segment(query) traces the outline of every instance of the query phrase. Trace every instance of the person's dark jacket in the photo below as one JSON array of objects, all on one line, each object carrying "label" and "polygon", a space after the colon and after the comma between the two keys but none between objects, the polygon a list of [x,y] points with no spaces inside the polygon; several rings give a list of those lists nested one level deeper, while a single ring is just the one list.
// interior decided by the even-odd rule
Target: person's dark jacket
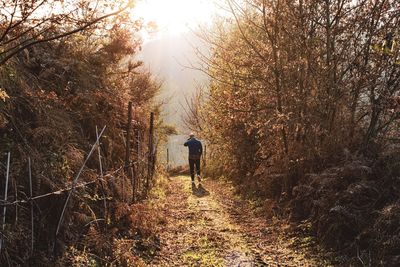
[{"label": "person's dark jacket", "polygon": [[189,159],[200,159],[203,151],[202,144],[201,142],[194,138],[189,138],[184,144],[185,147],[186,145],[189,149]]}]

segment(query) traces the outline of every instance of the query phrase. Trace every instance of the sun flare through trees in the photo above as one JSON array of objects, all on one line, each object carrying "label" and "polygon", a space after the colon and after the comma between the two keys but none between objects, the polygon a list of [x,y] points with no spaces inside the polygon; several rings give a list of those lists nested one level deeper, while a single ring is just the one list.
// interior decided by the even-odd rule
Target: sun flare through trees
[{"label": "sun flare through trees", "polygon": [[[330,266],[400,266],[400,4],[398,0],[33,0],[2,0],[0,6],[0,266]],[[174,165],[170,158],[179,152],[185,151],[184,161]],[[183,70],[197,71],[194,79]]]}]

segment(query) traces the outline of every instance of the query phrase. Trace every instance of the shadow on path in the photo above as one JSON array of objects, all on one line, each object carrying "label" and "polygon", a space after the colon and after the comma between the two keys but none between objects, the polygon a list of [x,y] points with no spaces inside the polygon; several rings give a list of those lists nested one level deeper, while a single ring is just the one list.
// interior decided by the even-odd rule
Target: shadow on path
[{"label": "shadow on path", "polygon": [[[305,266],[335,266],[323,261],[317,261],[301,248],[293,247],[298,238],[292,238],[288,232],[289,226],[285,223],[279,224],[273,220],[267,220],[264,213],[257,215],[252,205],[248,201],[244,201],[238,196],[234,194],[234,189],[231,185],[217,180],[209,179],[205,180],[203,184],[190,186],[190,176],[180,176],[170,180],[166,186],[165,193],[166,197],[162,201],[166,217],[165,222],[161,223],[159,235],[161,249],[147,266],[157,267],[178,266],[225,267],[254,267],[269,266],[273,267],[280,266],[292,267]],[[304,244],[302,240],[300,247]]]},{"label": "shadow on path", "polygon": [[196,188],[196,185],[194,184],[192,184],[192,194],[199,198],[204,197],[210,195],[210,192],[206,189],[204,188],[202,184],[199,184]]}]

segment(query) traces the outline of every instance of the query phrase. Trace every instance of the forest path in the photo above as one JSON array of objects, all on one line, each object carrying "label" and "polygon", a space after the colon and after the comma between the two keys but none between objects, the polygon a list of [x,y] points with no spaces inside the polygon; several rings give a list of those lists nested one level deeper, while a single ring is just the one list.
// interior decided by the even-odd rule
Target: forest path
[{"label": "forest path", "polygon": [[249,206],[233,194],[233,188],[227,184],[222,185],[218,181],[208,180],[192,189],[190,183],[190,178],[185,176],[171,177],[167,189],[164,209],[167,222],[161,232],[161,250],[158,256],[151,262],[149,266],[279,266],[319,266],[317,262],[305,258],[304,254],[288,248],[288,240],[282,240],[279,233],[282,229],[269,225],[266,219],[258,217],[250,210]]}]

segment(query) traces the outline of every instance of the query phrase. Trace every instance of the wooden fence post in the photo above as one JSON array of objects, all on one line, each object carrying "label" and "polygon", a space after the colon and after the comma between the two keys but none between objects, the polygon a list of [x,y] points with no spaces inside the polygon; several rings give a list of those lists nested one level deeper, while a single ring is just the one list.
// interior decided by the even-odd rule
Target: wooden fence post
[{"label": "wooden fence post", "polygon": [[169,148],[167,148],[167,173],[169,170]]},{"label": "wooden fence post", "polygon": [[127,131],[126,140],[126,144],[125,165],[125,173],[130,177],[132,189],[132,202],[135,202],[136,185],[135,178],[135,171],[133,166],[132,166],[130,158],[131,154],[131,146],[130,148],[131,142],[131,138],[132,118],[132,102],[130,101],[128,105],[128,119],[126,133]]},{"label": "wooden fence post", "polygon": [[132,118],[132,102],[129,102],[128,109],[128,118],[126,132],[126,141],[125,160],[125,172],[128,173],[128,171],[130,163],[130,133]]},{"label": "wooden fence post", "polygon": [[149,188],[149,182],[152,177],[153,161],[153,140],[154,122],[154,112],[151,112],[150,117],[149,139],[148,152],[148,162],[147,166],[148,168],[147,172],[146,189],[148,192]]},{"label": "wooden fence post", "polygon": [[141,171],[140,164],[141,153],[140,152],[140,131],[138,127],[135,129],[136,141],[135,151],[136,157],[136,180],[135,178],[136,186],[135,185],[137,192],[139,191],[141,186],[140,183],[141,182],[140,175]]},{"label": "wooden fence post", "polygon": [[129,167],[130,163],[131,143],[131,134],[132,116],[132,102],[129,102],[128,109],[128,121],[126,125],[126,130],[125,149],[125,173],[128,174]]},{"label": "wooden fence post", "polygon": [[[137,188],[137,176],[136,164],[132,163],[131,166],[131,174],[132,192],[132,202],[133,204],[136,200]],[[137,124],[135,128],[138,127]]]},{"label": "wooden fence post", "polygon": [[[125,148],[127,144],[126,143],[127,141],[124,134],[124,130],[122,130],[122,135],[123,143],[125,146]],[[121,182],[122,191],[123,193],[125,191],[124,179],[122,179]],[[125,165],[126,163],[124,162],[123,170],[125,171]],[[124,196],[122,192],[122,199]]]},{"label": "wooden fence post", "polygon": [[[132,119],[132,102],[130,101],[128,105],[128,118],[126,132],[126,141],[125,160],[125,168],[124,168],[126,176],[131,176],[130,173],[131,168],[130,156],[130,146],[131,140],[130,136]],[[125,193],[125,192],[122,192],[124,197]],[[133,188],[133,184],[132,182],[132,186]]]},{"label": "wooden fence post", "polygon": [[152,157],[152,173],[151,171],[152,175],[151,178],[153,181],[155,170],[155,166],[157,159],[157,152],[158,154],[157,148],[153,148],[153,152],[154,150]]}]

